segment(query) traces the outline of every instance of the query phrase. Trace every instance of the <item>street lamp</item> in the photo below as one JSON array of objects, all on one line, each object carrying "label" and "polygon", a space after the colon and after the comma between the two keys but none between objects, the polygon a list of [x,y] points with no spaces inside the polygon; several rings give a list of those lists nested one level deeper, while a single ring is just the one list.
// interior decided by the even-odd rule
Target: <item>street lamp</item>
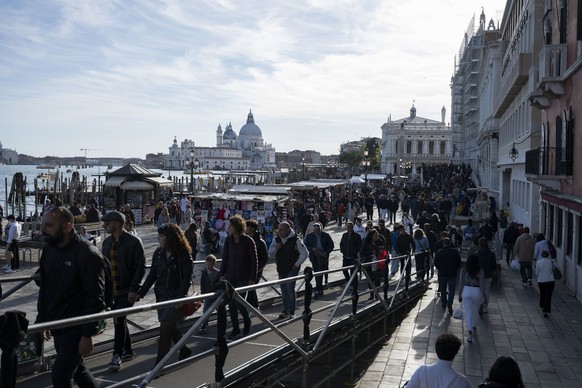
[{"label": "street lamp", "polygon": [[194,180],[193,176],[194,168],[197,168],[199,163],[198,159],[194,159],[195,153],[195,152],[194,148],[191,148],[190,151],[190,178],[190,192],[193,193],[194,189]]},{"label": "street lamp", "polygon": [[364,151],[364,157],[361,163],[364,167],[365,181],[365,185],[367,188],[368,178],[368,168],[370,164],[370,161],[368,157],[368,151],[366,148]]},{"label": "street lamp", "polygon": [[302,158],[302,180],[305,181],[305,158]]}]

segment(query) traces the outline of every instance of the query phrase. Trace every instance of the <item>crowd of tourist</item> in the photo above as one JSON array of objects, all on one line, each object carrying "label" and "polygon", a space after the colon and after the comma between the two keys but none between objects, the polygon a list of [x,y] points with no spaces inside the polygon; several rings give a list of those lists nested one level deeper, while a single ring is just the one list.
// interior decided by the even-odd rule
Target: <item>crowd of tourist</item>
[{"label": "crowd of tourist", "polygon": [[[329,269],[330,253],[339,248],[346,282],[357,282],[353,275],[360,262],[370,290],[369,297],[388,299],[389,280],[400,275],[407,292],[414,272],[417,282],[426,283],[436,275],[441,306],[450,315],[454,314],[455,293],[464,308],[464,320],[468,334],[466,341],[473,342],[477,332],[477,318],[487,313],[491,284],[499,269],[504,249],[506,262],[518,260],[523,287],[531,287],[536,274],[540,291],[540,307],[547,318],[551,312],[551,301],[555,283],[550,245],[542,233],[532,238],[529,229],[510,221],[508,212],[472,186],[470,165],[424,166],[422,180],[399,186],[387,183],[374,187],[341,187],[290,205],[286,219],[278,218],[273,241],[268,245],[255,220],[236,215],[223,220],[223,237],[205,220],[199,229],[193,210],[200,206],[184,198],[159,202],[155,212],[154,224],[158,231],[159,248],[155,251],[151,268],[143,283],[145,260],[143,246],[135,234],[135,216],[128,204],[103,216],[97,215],[110,235],[104,242],[101,254],[94,248],[86,248],[93,256],[106,258],[109,263],[113,287],[112,309],[128,307],[143,298],[153,286],[158,302],[187,296],[193,281],[193,261],[200,252],[206,262],[200,281],[200,291],[205,294],[214,292],[223,280],[236,288],[256,284],[270,260],[274,262],[281,283],[282,309],[278,319],[291,319],[297,310],[295,278],[307,259],[316,273],[313,297],[317,299],[324,295],[328,275],[319,273]],[[419,368],[405,387],[468,387],[467,379],[451,367],[462,341],[450,334],[443,334],[436,341],[437,363]],[[94,207],[89,205],[85,211],[76,204],[69,209],[47,206],[42,230],[51,245],[41,258],[41,275],[52,288],[49,255],[56,255],[56,249],[78,239],[71,227],[75,216],[85,215],[87,222]],[[72,343],[57,347],[57,367],[53,371],[53,382],[57,383],[72,378],[91,387],[95,381],[84,366],[82,357],[93,346],[84,338],[96,334],[96,327],[88,325],[72,332],[71,337],[84,351],[67,361]],[[181,335],[177,326],[185,317],[174,307],[159,309],[160,333],[156,363],[161,361]],[[491,368],[485,387],[523,387],[519,368],[513,359],[501,356]],[[114,354],[108,368],[119,371],[123,361],[135,357],[125,317],[115,318]],[[252,329],[251,315],[245,303],[233,297],[229,304],[231,332],[227,339],[235,340],[250,333]],[[50,306],[65,302],[61,293],[41,287],[40,321],[71,316],[50,314]],[[79,302],[80,307],[92,302],[83,312],[99,312],[103,307],[105,281],[90,283],[93,300]],[[245,298],[253,308],[260,309],[260,302],[256,292],[248,292]],[[101,279],[106,276],[106,269],[94,265],[89,269]],[[338,248],[329,233],[331,228],[342,233]],[[189,357],[192,351],[184,345],[179,354],[180,360]],[[204,335],[208,330],[208,321],[204,321],[197,333]],[[209,310],[214,298],[204,300],[204,311]],[[66,235],[56,233],[55,224],[67,231]],[[91,239],[82,231],[78,241]],[[456,226],[458,217],[466,221],[462,227]],[[505,381],[508,371],[512,371],[513,381]],[[466,248],[467,256],[460,256],[461,247]],[[79,276],[90,276],[82,271]]]}]

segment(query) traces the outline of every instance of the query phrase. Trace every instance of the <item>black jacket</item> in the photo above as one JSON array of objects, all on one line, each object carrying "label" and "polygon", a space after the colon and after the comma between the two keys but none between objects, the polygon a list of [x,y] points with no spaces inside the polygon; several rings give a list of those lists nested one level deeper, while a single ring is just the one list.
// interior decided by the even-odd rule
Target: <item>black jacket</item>
[{"label": "black jacket", "polygon": [[361,242],[362,244],[361,236],[357,233],[353,232],[350,234],[346,232],[342,236],[340,243],[340,250],[344,258],[356,259],[361,248]]},{"label": "black jacket", "polygon": [[[98,313],[105,309],[105,274],[101,254],[95,246],[81,239],[75,232],[72,239],[68,245],[62,248],[50,245],[45,247],[39,260],[40,289],[37,306],[38,312],[36,323],[45,322]],[[98,322],[82,324],[82,335],[87,337],[97,334],[98,328]]]},{"label": "black jacket", "polygon": [[485,278],[491,278],[493,272],[495,272],[497,268],[497,264],[495,254],[487,247],[479,247],[476,253],[479,259],[479,267],[483,269]]},{"label": "black jacket", "polygon": [[258,272],[263,270],[267,263],[269,259],[267,246],[265,241],[261,237],[259,232],[255,232],[252,237],[254,241],[257,250],[258,264]]},{"label": "black jacket", "polygon": [[458,250],[452,247],[444,247],[436,252],[434,260],[435,267],[438,268],[439,276],[446,277],[456,277],[459,270],[462,264],[460,254]]},{"label": "black jacket", "polygon": [[[117,249],[118,267],[120,284],[117,286],[122,296],[130,292],[137,292],[145,272],[145,255],[143,246],[141,240],[137,237],[129,233],[124,230],[117,244]],[[102,254],[110,260],[109,253],[114,240],[112,234],[103,241],[102,248]]]}]

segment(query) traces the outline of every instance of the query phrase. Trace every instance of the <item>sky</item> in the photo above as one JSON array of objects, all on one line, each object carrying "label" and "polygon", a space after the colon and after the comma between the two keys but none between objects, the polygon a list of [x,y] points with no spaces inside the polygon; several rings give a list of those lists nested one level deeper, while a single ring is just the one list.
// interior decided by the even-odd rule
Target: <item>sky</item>
[{"label": "sky", "polygon": [[144,157],[148,153],[166,153],[174,138],[194,140],[197,146],[216,146],[216,126],[231,123],[237,134],[251,109],[265,141],[281,152],[314,149],[324,154],[338,154],[340,144],[370,136],[381,137],[381,126],[391,114],[393,120],[407,117],[413,102],[419,116],[440,121],[443,105],[447,110],[446,122],[450,122],[451,93],[449,85],[462,39],[474,14],[477,23],[483,5],[487,19],[500,23],[506,2],[501,0],[290,0],[157,0],[1,0],[0,5],[0,141],[3,146],[31,156],[84,156],[87,148],[87,157]]}]

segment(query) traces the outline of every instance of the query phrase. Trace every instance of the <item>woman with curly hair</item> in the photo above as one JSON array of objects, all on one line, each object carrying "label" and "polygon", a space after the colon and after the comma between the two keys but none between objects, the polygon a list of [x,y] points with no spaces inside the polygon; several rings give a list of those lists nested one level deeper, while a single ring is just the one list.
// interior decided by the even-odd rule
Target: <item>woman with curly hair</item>
[{"label": "woman with curly hair", "polygon": [[459,302],[462,303],[465,311],[465,321],[468,332],[467,342],[473,342],[473,335],[476,335],[478,311],[481,303],[487,304],[485,293],[485,279],[484,270],[479,265],[479,259],[477,255],[471,253],[466,262],[465,267],[461,269],[459,280]]},{"label": "woman with curly hair", "polygon": [[[193,265],[190,246],[180,227],[175,224],[164,224],[158,228],[158,239],[160,246],[154,252],[150,271],[139,291],[139,298],[143,298],[153,285],[157,303],[165,301],[182,298],[187,296],[192,283]],[[157,311],[160,324],[160,334],[157,353],[156,364],[161,361],[171,348],[172,342],[177,343],[182,336],[178,328],[178,323],[184,320],[184,316],[180,306],[163,307]],[[185,346],[180,349],[179,356],[180,360],[191,356],[191,350]]]}]

